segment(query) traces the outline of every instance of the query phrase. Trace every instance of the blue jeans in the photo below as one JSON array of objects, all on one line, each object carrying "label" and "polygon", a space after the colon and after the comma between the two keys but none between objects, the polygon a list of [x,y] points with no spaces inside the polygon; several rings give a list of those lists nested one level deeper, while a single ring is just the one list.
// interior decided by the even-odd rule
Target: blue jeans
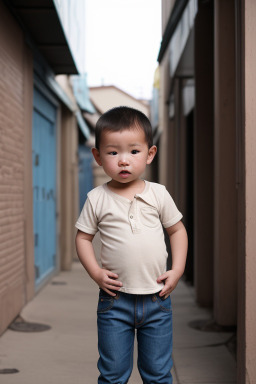
[{"label": "blue jeans", "polygon": [[100,357],[98,363],[98,367],[100,374],[98,380],[98,384],[123,384],[127,383],[132,372],[133,364],[134,336],[137,328],[138,356],[138,368],[144,384],[172,384],[172,377],[171,373],[172,363],[172,310],[170,296],[165,300],[160,298],[159,294],[141,295],[128,294],[119,292],[115,298],[109,295],[105,291],[100,290],[97,313],[98,335],[98,346]]}]

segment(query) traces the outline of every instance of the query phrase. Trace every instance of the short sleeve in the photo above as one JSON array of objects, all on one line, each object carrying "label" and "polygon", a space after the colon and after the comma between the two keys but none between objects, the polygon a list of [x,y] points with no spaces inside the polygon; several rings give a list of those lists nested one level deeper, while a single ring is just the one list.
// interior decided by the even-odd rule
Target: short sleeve
[{"label": "short sleeve", "polygon": [[175,204],[171,196],[165,188],[164,191],[164,195],[162,209],[160,214],[162,225],[163,225],[165,229],[175,224],[181,220],[183,216]]},{"label": "short sleeve", "polygon": [[90,200],[88,197],[87,199],[82,210],[78,219],[75,225],[75,227],[83,232],[93,235],[95,235],[98,230],[97,221],[97,219]]}]

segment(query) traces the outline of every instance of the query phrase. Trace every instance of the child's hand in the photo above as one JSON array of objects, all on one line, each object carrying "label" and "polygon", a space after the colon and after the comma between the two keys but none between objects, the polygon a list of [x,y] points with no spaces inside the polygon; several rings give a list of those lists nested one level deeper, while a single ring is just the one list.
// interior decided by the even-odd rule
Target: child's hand
[{"label": "child's hand", "polygon": [[173,270],[170,270],[158,277],[157,282],[159,283],[164,282],[165,286],[164,287],[159,294],[160,297],[164,296],[164,299],[166,299],[175,288],[176,287],[181,276],[177,271]]},{"label": "child's hand", "polygon": [[116,290],[118,291],[122,285],[122,283],[121,282],[116,280],[118,277],[118,275],[110,271],[100,268],[99,269],[93,277],[94,280],[99,286],[101,288],[110,295],[112,296],[116,296],[116,294],[109,290]]}]

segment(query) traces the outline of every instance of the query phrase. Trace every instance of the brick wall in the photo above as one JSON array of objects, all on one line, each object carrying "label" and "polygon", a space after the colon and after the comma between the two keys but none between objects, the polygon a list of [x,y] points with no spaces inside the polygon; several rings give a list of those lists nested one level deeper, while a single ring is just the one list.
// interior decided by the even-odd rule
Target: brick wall
[{"label": "brick wall", "polygon": [[24,223],[24,102],[23,98],[24,88],[23,72],[24,54],[24,46],[22,33],[19,28],[6,9],[0,4],[0,103],[0,334],[20,311],[25,301],[25,280]]}]

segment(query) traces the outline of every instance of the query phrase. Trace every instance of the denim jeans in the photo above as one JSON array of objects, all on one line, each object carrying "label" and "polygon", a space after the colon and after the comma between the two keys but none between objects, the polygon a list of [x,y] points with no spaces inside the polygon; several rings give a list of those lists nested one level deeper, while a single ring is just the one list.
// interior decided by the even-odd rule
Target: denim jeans
[{"label": "denim jeans", "polygon": [[160,297],[158,293],[147,295],[137,295],[118,292],[115,298],[109,295],[105,291],[100,290],[97,313],[98,335],[98,346],[100,357],[98,363],[98,368],[100,372],[98,380],[98,384],[123,384],[127,383],[131,374],[133,366],[134,334],[137,329],[138,355],[138,368],[144,384],[172,384],[172,377],[171,373],[172,363],[172,310],[170,297],[164,300]]}]

